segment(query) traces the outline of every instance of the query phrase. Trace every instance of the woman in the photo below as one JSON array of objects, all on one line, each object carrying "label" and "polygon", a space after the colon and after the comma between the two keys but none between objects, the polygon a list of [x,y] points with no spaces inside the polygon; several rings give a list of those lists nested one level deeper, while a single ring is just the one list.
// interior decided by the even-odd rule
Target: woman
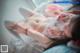
[{"label": "woman", "polygon": [[68,26],[70,27],[67,27],[66,33],[67,35],[71,35],[72,39],[66,44],[64,44],[58,45],[42,53],[80,53],[80,16],[76,16],[78,17],[73,18]]}]

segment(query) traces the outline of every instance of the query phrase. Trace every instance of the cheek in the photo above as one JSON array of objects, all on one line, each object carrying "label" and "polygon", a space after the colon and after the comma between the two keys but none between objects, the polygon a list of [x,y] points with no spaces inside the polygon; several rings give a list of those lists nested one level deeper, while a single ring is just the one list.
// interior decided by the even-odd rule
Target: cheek
[{"label": "cheek", "polygon": [[70,31],[71,32],[69,27],[67,25],[64,29],[65,36],[70,37],[71,37]]}]

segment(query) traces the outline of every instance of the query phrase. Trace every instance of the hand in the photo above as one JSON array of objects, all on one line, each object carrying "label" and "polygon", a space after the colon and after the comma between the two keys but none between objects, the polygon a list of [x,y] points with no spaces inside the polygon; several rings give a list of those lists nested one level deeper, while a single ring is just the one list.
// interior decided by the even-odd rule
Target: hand
[{"label": "hand", "polygon": [[11,30],[15,31],[17,33],[25,33],[26,34],[27,33],[27,29],[22,28],[22,27],[17,24],[13,22],[11,24],[10,22],[7,26],[8,29]]}]

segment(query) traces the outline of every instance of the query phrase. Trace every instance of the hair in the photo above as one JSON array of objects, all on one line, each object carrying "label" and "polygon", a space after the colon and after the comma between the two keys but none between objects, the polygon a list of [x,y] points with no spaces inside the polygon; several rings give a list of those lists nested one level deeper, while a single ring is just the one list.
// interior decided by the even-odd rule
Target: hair
[{"label": "hair", "polygon": [[80,16],[76,16],[74,19],[73,17],[70,23],[71,31],[71,35],[73,40],[79,40],[80,38]]},{"label": "hair", "polygon": [[75,5],[80,5],[79,2],[80,4],[80,0],[73,0],[71,1],[76,2],[78,3],[74,4]]}]

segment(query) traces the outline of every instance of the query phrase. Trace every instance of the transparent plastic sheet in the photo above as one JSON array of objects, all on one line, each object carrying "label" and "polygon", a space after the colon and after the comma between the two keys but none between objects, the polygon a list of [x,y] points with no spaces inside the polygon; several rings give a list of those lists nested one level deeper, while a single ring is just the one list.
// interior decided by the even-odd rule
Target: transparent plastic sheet
[{"label": "transparent plastic sheet", "polygon": [[[29,52],[41,52],[44,51],[48,47],[50,46],[48,45],[50,41],[51,41],[52,44],[52,40],[46,39],[46,37],[48,38],[49,37],[49,38],[59,38],[59,39],[62,38],[61,36],[56,36],[52,34],[50,35],[49,32],[46,32],[48,30],[48,28],[54,28],[55,29],[56,26],[55,25],[57,23],[57,27],[59,27],[61,25],[60,22],[56,22],[56,19],[54,19],[55,20],[55,22],[52,19],[49,18],[48,20],[45,21],[47,23],[45,24],[46,27],[45,28],[43,32],[39,32],[43,34],[46,35],[46,36],[41,37],[42,36],[36,35],[36,34],[31,34],[29,33],[29,35],[26,35],[30,37],[33,39],[33,41],[29,43],[23,43],[23,44],[21,43],[22,45],[25,44],[25,47],[24,46],[21,48],[23,50],[22,48],[25,48],[26,47],[27,48],[27,46],[29,46],[28,49],[27,49],[28,51],[27,52],[29,51]],[[17,23],[19,26],[25,29],[28,27],[28,28],[32,28],[33,29],[32,25],[31,25],[33,22],[31,21],[31,22],[27,22],[27,21],[20,21]],[[62,25],[63,26],[61,30],[63,30],[64,26],[63,24]],[[19,44],[18,45],[15,45],[16,43],[15,44],[13,44],[14,46],[18,46]],[[14,29],[14,31],[17,31]],[[45,44],[44,44],[44,41],[45,41]],[[17,43],[19,43],[19,41]],[[30,49],[28,50],[28,49]],[[35,21],[35,20],[34,20]],[[60,24],[60,25],[59,24]],[[27,27],[26,27],[27,26]],[[34,30],[33,30],[34,31]],[[35,33],[35,32],[34,32]],[[48,36],[48,37],[47,36]],[[64,37],[63,37],[64,38]],[[30,41],[30,40],[29,40]],[[18,50],[17,51],[18,51]],[[29,50],[30,50],[30,51]]]},{"label": "transparent plastic sheet", "polygon": [[[24,52],[30,53],[34,53],[32,52],[37,53],[42,53],[43,49],[43,47],[41,50],[41,46],[38,45],[37,42],[36,42],[32,39],[29,37],[28,37],[26,42],[22,41],[23,40],[18,40],[12,41],[10,42],[11,48],[9,51],[9,52],[14,53],[26,53]],[[9,48],[10,48],[10,47],[9,46]]]}]

